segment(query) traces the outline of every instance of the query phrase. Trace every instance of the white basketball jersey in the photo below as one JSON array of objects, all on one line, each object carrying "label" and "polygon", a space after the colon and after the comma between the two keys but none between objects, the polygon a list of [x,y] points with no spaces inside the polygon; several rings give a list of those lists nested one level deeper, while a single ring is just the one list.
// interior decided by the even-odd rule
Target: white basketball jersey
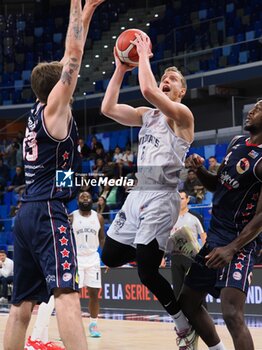
[{"label": "white basketball jersey", "polygon": [[143,124],[139,133],[139,138],[138,157],[137,162],[138,170],[136,175],[138,179],[138,185],[146,185],[155,184],[175,186],[179,183],[179,173],[184,165],[184,161],[191,143],[175,135],[174,131],[169,126],[165,117],[162,112],[156,109],[151,109],[143,115]]},{"label": "white basketball jersey", "polygon": [[72,214],[73,214],[73,231],[75,236],[77,249],[77,256],[88,256],[96,253],[99,246],[99,231],[101,226],[98,218],[98,214],[93,210],[91,210],[91,215],[87,217],[80,215],[79,210],[75,210]]}]

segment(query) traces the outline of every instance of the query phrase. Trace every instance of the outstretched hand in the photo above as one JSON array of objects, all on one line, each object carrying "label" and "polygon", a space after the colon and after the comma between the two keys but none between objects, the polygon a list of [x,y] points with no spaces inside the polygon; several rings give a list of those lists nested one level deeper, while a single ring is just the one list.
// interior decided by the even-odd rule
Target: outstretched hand
[{"label": "outstretched hand", "polygon": [[133,42],[132,40],[131,43],[135,45],[137,49],[137,52],[139,56],[144,56],[152,59],[153,55],[151,48],[151,44],[150,39],[145,33],[136,34],[138,33],[135,34],[136,38]]},{"label": "outstretched hand", "polygon": [[186,168],[190,168],[195,170],[203,165],[205,161],[200,155],[194,153],[187,158],[185,162],[185,166]]},{"label": "outstretched hand", "polygon": [[216,269],[225,267],[232,259],[235,253],[235,249],[234,251],[230,246],[226,246],[222,247],[214,248],[209,254],[205,256],[206,262],[206,266],[209,268]]}]

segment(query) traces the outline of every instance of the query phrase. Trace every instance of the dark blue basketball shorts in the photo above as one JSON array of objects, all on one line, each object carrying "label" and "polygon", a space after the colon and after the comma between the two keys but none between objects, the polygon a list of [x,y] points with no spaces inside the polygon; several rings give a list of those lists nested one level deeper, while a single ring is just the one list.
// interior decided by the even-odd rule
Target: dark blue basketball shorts
[{"label": "dark blue basketball shorts", "polygon": [[252,270],[253,270],[255,254],[254,249],[254,245],[252,242],[244,248],[238,253],[234,255],[232,261],[227,266],[222,269],[217,269],[217,270],[206,268],[204,257],[212,250],[206,243],[197,255],[185,280],[185,284],[192,289],[206,292],[217,298],[220,296],[220,290],[226,287],[230,287],[242,290],[243,292],[247,294],[249,286],[251,282]]},{"label": "dark blue basketball shorts", "polygon": [[17,304],[24,300],[35,300],[39,302],[43,301],[47,302],[54,288],[69,288],[78,291],[78,280],[76,250],[75,239],[68,219],[68,215],[65,206],[61,201],[54,200],[46,202],[31,202],[23,203],[17,214],[15,221],[14,234],[14,283],[12,303]]}]

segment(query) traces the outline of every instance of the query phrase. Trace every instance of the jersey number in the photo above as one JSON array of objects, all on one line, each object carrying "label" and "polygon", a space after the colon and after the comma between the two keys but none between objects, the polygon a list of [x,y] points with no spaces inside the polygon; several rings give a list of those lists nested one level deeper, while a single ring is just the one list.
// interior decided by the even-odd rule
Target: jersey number
[{"label": "jersey number", "polygon": [[36,161],[38,157],[38,147],[36,137],[36,132],[27,130],[26,128],[26,132],[25,137],[23,143],[23,158],[28,161],[31,162]]}]

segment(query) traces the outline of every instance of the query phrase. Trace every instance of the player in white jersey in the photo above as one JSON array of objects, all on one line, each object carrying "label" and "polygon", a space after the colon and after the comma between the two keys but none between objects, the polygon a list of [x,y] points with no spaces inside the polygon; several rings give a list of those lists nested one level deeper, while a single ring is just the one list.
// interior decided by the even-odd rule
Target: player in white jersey
[{"label": "player in white jersey", "polygon": [[99,246],[102,248],[104,244],[104,220],[101,214],[96,213],[95,211],[91,209],[93,204],[91,195],[87,192],[80,192],[78,199],[78,203],[79,209],[70,214],[70,221],[71,221],[76,241],[78,265],[79,281],[79,288],[87,287],[89,298],[89,305],[88,305],[90,316],[89,332],[91,337],[100,337],[101,335],[97,328],[97,321],[99,310],[99,304],[98,293],[101,286],[101,278],[100,257],[98,251]]},{"label": "player in white jersey", "polygon": [[180,197],[177,191],[177,187],[179,172],[182,168],[187,151],[193,139],[194,131],[194,119],[190,110],[180,102],[186,93],[186,82],[180,71],[175,66],[166,69],[158,87],[150,66],[149,60],[152,55],[147,35],[142,34],[137,36],[133,44],[136,45],[139,56],[138,76],[141,91],[146,100],[156,108],[142,107],[134,108],[128,105],[118,103],[120,89],[125,73],[133,68],[125,64],[122,64],[115,54],[116,68],[106,91],[102,104],[102,113],[124,125],[142,127],[139,134],[138,167],[137,177],[138,181],[137,188],[129,194],[122,208],[116,216],[108,232],[102,254],[102,260],[107,266],[112,267],[120,266],[130,261],[136,260],[140,279],[158,299],[163,306],[174,319],[180,337],[179,344],[180,349],[195,349],[195,332],[190,331],[188,323],[176,301],[171,285],[160,275],[158,270],[162,259],[169,233],[176,221],[180,210]]}]

